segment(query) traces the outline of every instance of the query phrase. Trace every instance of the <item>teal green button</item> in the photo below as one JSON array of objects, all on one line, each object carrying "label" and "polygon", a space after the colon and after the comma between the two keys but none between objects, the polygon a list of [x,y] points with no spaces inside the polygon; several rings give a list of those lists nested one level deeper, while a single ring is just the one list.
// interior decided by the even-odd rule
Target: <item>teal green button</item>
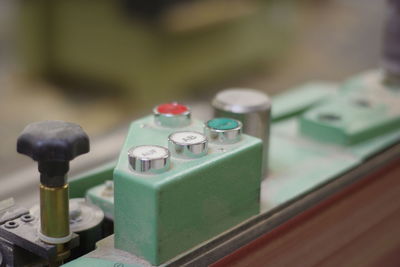
[{"label": "teal green button", "polygon": [[215,118],[213,119],[208,121],[207,124],[208,127],[213,129],[220,130],[231,130],[236,128],[239,127],[239,123],[236,120],[228,118]]}]

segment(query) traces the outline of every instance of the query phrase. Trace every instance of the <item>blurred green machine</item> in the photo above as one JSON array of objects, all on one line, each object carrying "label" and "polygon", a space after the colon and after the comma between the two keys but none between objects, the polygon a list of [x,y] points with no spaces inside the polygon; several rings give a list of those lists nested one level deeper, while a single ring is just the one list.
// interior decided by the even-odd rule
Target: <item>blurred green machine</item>
[{"label": "blurred green machine", "polygon": [[185,90],[202,87],[213,82],[220,82],[237,74],[280,58],[290,43],[289,38],[293,32],[295,24],[296,6],[292,1],[270,1],[244,0],[170,1],[123,1],[101,0],[97,1],[79,0],[62,1],[54,0],[21,1],[21,47],[23,64],[29,74],[45,76],[59,81],[88,84],[97,89],[112,88],[129,94],[133,100],[142,105],[168,100],[172,94],[177,99]]},{"label": "blurred green machine", "polygon": [[[386,26],[382,69],[373,70],[352,77],[342,83],[312,82],[276,96],[270,101],[263,93],[247,89],[229,89],[218,93],[212,101],[215,116],[205,122],[192,118],[190,107],[175,102],[160,104],[153,109],[151,115],[132,121],[117,160],[67,179],[70,161],[89,151],[89,138],[79,125],[60,121],[45,121],[29,124],[18,137],[17,151],[37,161],[40,174],[40,204],[29,210],[14,204],[11,198],[0,201],[0,266],[92,266],[137,267],[164,266],[231,266],[232,259],[242,261],[237,266],[310,266],[325,266],[333,254],[337,254],[341,263],[333,266],[353,266],[352,262],[370,255],[371,262],[385,262],[396,255],[393,266],[397,266],[400,243],[397,232],[400,219],[400,107],[400,0],[391,0],[392,13]],[[279,257],[280,263],[291,257],[294,264],[269,264],[272,254],[264,254],[263,243],[272,244],[271,253],[286,252]],[[386,245],[373,241],[376,225],[394,241]],[[301,231],[305,228],[304,235],[289,235],[292,246],[281,245],[287,231]],[[364,245],[350,254],[345,248],[361,240]],[[245,264],[245,258],[254,258],[258,254],[255,264]],[[336,216],[338,206],[347,211]],[[257,136],[249,132],[256,129],[262,129]],[[311,235],[321,226],[320,234]],[[319,224],[314,217],[321,214]],[[249,252],[252,246],[256,253]],[[217,114],[224,112],[224,118]]]}]

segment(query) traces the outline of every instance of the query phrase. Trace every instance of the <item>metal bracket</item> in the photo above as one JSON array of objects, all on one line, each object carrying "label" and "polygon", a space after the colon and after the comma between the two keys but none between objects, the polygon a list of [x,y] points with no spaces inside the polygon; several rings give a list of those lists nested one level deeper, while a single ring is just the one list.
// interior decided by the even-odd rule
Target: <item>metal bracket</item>
[{"label": "metal bracket", "polygon": [[[57,255],[57,250],[55,245],[47,244],[40,240],[38,234],[38,225],[39,221],[37,217],[33,216],[23,209],[17,209],[14,211],[8,211],[6,218],[3,216],[0,227],[0,247],[4,251],[9,251],[4,255],[5,260],[13,262],[15,260],[9,258],[19,254],[18,258],[21,258],[21,253],[30,255],[30,259],[34,255],[46,260],[53,260]],[[74,233],[71,241],[66,245],[70,249],[79,246],[79,236]]]}]

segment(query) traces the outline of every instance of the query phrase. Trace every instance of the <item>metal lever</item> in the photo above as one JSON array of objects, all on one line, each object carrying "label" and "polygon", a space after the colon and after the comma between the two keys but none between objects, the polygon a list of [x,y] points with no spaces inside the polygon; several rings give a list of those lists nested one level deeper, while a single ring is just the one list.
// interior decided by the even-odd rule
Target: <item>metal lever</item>
[{"label": "metal lever", "polygon": [[34,160],[38,162],[38,167],[40,174],[40,217],[41,221],[39,235],[40,239],[49,244],[53,244],[57,245],[57,261],[61,261],[69,256],[70,252],[64,245],[70,241],[72,234],[69,227],[69,206],[68,185],[66,175],[69,169],[69,161],[82,154],[89,152],[89,138],[79,125],[61,121],[43,121],[30,124],[25,128],[19,137],[17,143],[17,151],[30,157]]}]

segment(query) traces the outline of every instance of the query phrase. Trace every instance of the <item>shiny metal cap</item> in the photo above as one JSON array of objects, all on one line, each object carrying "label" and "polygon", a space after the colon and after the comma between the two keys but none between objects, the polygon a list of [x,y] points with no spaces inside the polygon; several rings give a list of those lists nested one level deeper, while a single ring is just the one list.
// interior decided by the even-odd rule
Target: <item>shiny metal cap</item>
[{"label": "shiny metal cap", "polygon": [[229,89],[219,92],[214,98],[212,103],[213,107],[219,110],[236,114],[241,114],[252,113],[270,109],[271,103],[269,97],[263,92],[251,89],[233,88],[234,89]]},{"label": "shiny metal cap", "polygon": [[184,158],[196,158],[201,157],[207,154],[208,150],[208,141],[205,135],[197,132],[189,131],[179,131],[173,133],[169,135],[168,140],[168,144],[170,152],[171,150],[172,155],[177,157]]},{"label": "shiny metal cap", "polygon": [[243,125],[243,132],[250,135],[257,137],[263,140],[264,144],[263,151],[263,170],[264,176],[267,174],[268,162],[269,132],[270,126],[270,118],[271,102],[269,96],[263,92],[251,89],[233,88],[234,89],[229,89],[219,92],[214,98],[212,102],[214,109],[214,117],[221,117],[232,118],[240,121]]},{"label": "shiny metal cap", "polygon": [[237,120],[229,118],[215,118],[206,122],[204,128],[204,132],[209,141],[213,143],[220,144],[231,144],[240,141],[242,132],[242,123]]},{"label": "shiny metal cap", "polygon": [[164,147],[155,145],[142,145],[140,146],[132,147],[128,152],[129,163],[133,170],[138,172],[145,173],[154,173],[154,174],[163,172],[169,169],[170,161],[170,153],[168,149]]},{"label": "shiny metal cap", "polygon": [[191,113],[190,108],[184,105],[174,102],[170,103],[166,103],[156,106],[153,110],[155,122],[158,125],[165,127],[174,128],[183,127],[189,125],[191,121]]}]

